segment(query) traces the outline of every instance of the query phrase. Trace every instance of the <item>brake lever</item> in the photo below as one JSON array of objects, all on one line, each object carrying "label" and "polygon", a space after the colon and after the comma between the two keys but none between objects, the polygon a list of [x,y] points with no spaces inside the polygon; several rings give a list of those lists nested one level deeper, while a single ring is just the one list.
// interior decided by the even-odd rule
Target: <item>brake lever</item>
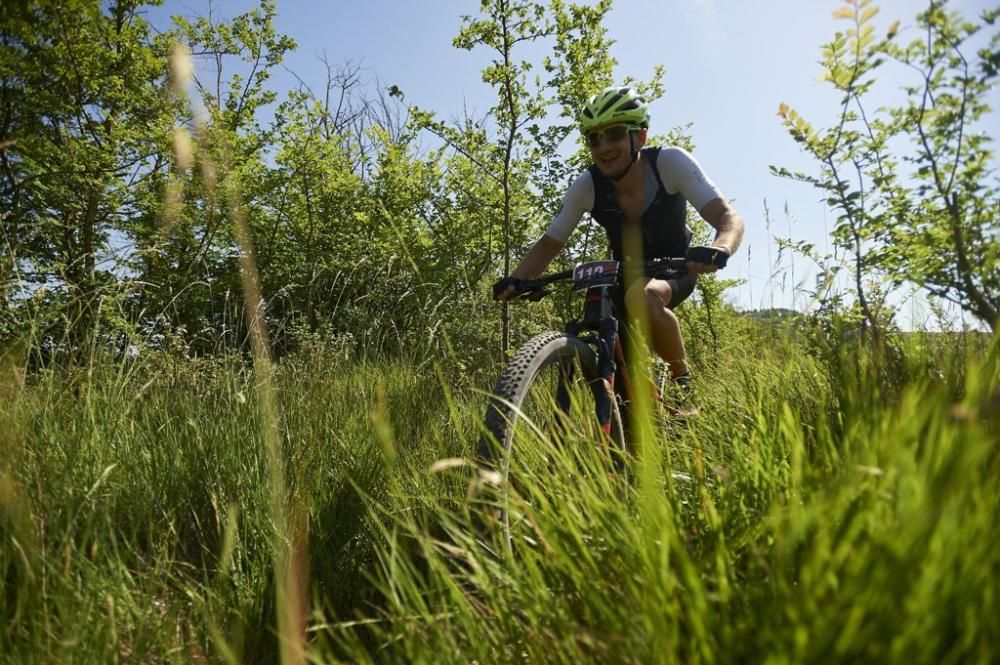
[{"label": "brake lever", "polygon": [[541,288],[531,292],[525,296],[529,301],[534,302],[538,302],[552,292],[550,289]]}]

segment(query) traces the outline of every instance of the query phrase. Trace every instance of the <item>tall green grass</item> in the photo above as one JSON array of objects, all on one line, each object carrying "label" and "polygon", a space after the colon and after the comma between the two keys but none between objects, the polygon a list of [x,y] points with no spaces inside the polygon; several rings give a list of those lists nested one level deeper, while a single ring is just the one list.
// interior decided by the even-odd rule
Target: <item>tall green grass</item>
[{"label": "tall green grass", "polygon": [[[998,541],[993,525],[998,504],[998,357],[995,343],[987,358],[971,365],[961,387],[923,378],[902,387],[898,399],[884,400],[874,379],[834,391],[821,367],[807,358],[784,355],[796,349],[760,349],[750,362],[735,362],[703,387],[703,415],[668,429],[653,473],[662,491],[653,503],[636,489],[622,501],[601,457],[586,440],[552,454],[561,459],[550,476],[520,478],[522,526],[513,557],[499,561],[469,535],[461,516],[453,516],[447,539],[429,537],[427,523],[408,516],[384,528],[378,582],[389,608],[370,615],[371,623],[331,626],[331,654],[345,648],[350,660],[392,662],[957,662],[994,662],[998,635]],[[436,522],[443,510],[429,510]]]},{"label": "tall green grass", "polygon": [[[300,549],[307,563],[309,657],[318,662],[996,662],[999,550],[994,522],[1000,500],[998,342],[961,345],[942,337],[904,340],[898,376],[856,370],[868,361],[848,353],[814,356],[803,340],[736,321],[716,362],[699,367],[699,415],[657,429],[643,468],[635,460],[626,486],[585,434],[546,452],[554,461],[517,480],[515,550],[507,556],[489,534],[473,529],[469,510],[484,481],[467,462],[485,406],[482,388],[442,364],[360,360],[306,352],[283,360],[275,371],[287,497],[308,536]],[[25,377],[9,353],[3,374],[4,405],[0,417],[0,662],[274,662],[279,658],[270,488],[255,379],[239,357],[180,362],[158,355],[124,363],[96,362],[88,373],[45,371]]]},{"label": "tall green grass", "polygon": [[[232,655],[238,663],[275,658],[273,587],[268,475],[252,374],[236,359],[184,363],[144,363],[128,369],[104,364],[88,376],[38,375],[9,398],[0,414],[0,526],[3,539],[0,558],[7,593],[0,597],[0,657],[15,662],[146,660],[140,653],[182,662],[197,660],[199,654]],[[395,467],[428,466],[439,454],[459,455],[467,435],[458,435],[447,414],[427,407],[441,402],[442,391],[436,376],[419,375],[403,365],[328,365],[319,358],[301,358],[279,368],[284,454],[287,461],[289,496],[305,508],[310,531],[311,580],[320,606],[344,616],[366,603],[372,592],[362,576],[373,558],[374,533],[364,500],[405,504],[408,487]],[[373,419],[378,413],[393,420],[393,463],[374,434]]]}]

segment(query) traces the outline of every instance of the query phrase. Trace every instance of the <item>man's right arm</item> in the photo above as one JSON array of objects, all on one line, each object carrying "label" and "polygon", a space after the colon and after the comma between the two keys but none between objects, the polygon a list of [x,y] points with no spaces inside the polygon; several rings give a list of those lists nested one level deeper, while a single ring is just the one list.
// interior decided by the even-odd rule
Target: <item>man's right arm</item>
[{"label": "man's right arm", "polygon": [[[511,277],[522,279],[531,279],[539,276],[546,268],[563,247],[564,243],[544,233],[534,244],[512,272]],[[498,300],[505,301],[514,296],[515,290],[513,286],[508,286],[506,290],[497,296]]]},{"label": "man's right arm", "polygon": [[[537,240],[510,275],[513,279],[530,279],[540,275],[562,248],[585,212],[594,208],[594,185],[589,172],[584,172],[571,185],[564,196],[562,206],[544,234]],[[497,295],[497,299],[505,301],[514,295],[515,290],[513,286],[508,286],[505,290]]]},{"label": "man's right arm", "polygon": [[563,247],[564,243],[544,233],[534,244],[511,274],[511,276],[523,279],[529,279],[539,277]]}]

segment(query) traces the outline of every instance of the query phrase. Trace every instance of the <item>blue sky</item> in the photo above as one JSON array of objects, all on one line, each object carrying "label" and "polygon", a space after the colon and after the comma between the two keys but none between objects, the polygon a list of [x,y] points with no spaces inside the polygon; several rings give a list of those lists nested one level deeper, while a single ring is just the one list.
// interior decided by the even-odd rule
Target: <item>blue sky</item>
[{"label": "blue sky", "polygon": [[[831,0],[618,0],[606,21],[618,65],[615,76],[648,79],[657,63],[666,66],[666,95],[652,106],[653,131],[689,124],[697,159],[744,216],[748,230],[742,247],[725,274],[748,281],[730,295],[739,307],[783,306],[808,307],[808,296],[794,289],[790,272],[776,279],[769,277],[777,251],[765,227],[763,200],[768,200],[772,223],[770,235],[792,236],[825,248],[834,217],[819,201],[819,193],[808,186],[770,176],[768,166],[774,164],[796,170],[815,170],[784,130],[775,112],[784,100],[817,126],[829,126],[836,114],[837,97],[820,81],[820,46],[848,25],[831,17],[843,2]],[[286,67],[312,86],[321,87],[325,76],[321,55],[335,65],[348,61],[360,62],[374,79],[401,87],[410,103],[435,111],[444,119],[459,116],[465,107],[482,114],[493,104],[494,92],[479,78],[488,54],[454,49],[450,42],[459,29],[461,15],[478,13],[479,0],[369,0],[358,2],[306,0],[278,0],[277,29],[298,41],[298,51],[286,59]],[[901,20],[901,39],[915,39],[914,16],[927,3],[920,0],[883,0],[877,22],[883,31],[895,20]],[[155,23],[167,14],[204,15],[209,4],[190,0],[170,0],[150,15]],[[255,6],[250,0],[218,0],[211,5],[219,17],[229,17]],[[985,0],[953,0],[952,6],[970,19],[991,3]],[[812,272],[804,259],[796,258],[795,280],[809,288]],[[904,317],[919,324],[926,314],[920,299],[905,306]],[[280,72],[274,82],[280,88],[295,85],[291,73]],[[993,109],[1000,108],[1000,91],[991,93]],[[889,92],[905,82],[883,81]],[[542,57],[541,50],[523,57]]]}]

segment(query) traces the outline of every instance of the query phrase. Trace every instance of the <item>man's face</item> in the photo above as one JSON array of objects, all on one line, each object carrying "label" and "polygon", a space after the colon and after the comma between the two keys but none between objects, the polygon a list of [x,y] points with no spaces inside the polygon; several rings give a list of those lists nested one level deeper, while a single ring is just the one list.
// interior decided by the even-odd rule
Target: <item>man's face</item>
[{"label": "man's face", "polygon": [[[594,163],[603,175],[611,175],[620,172],[628,166],[631,160],[629,136],[630,128],[623,124],[615,124],[592,130],[585,135]],[[646,129],[632,130],[633,136],[632,146],[637,150],[643,146],[646,138]]]}]

